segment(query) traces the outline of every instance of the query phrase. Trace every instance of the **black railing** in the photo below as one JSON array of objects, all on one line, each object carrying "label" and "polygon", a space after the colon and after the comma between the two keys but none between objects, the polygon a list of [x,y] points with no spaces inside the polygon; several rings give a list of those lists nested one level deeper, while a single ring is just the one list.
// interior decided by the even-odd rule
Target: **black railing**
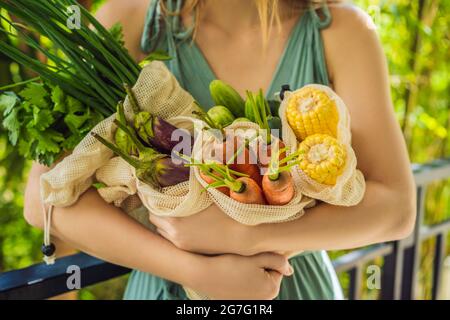
[{"label": "black railing", "polygon": [[[415,230],[411,236],[406,239],[389,243],[378,244],[366,248],[355,250],[333,261],[334,266],[337,272],[348,272],[350,277],[348,299],[360,299],[364,268],[366,264],[380,257],[384,257],[384,262],[381,268],[381,299],[414,299],[419,263],[419,250],[423,241],[434,238],[435,251],[433,264],[432,293],[432,298],[436,299],[440,288],[442,276],[443,264],[446,252],[446,242],[447,236],[450,231],[450,218],[436,225],[423,225],[425,198],[427,187],[431,182],[444,181],[450,177],[450,159],[444,159],[423,165],[412,165],[417,188],[417,218]],[[108,263],[83,253],[61,258],[53,266],[47,266],[41,263],[23,269],[11,271],[0,274],[0,299],[46,299],[69,291],[67,281],[71,274],[67,272],[69,266],[78,266],[81,271],[81,288],[123,275],[129,272],[129,269]]]}]

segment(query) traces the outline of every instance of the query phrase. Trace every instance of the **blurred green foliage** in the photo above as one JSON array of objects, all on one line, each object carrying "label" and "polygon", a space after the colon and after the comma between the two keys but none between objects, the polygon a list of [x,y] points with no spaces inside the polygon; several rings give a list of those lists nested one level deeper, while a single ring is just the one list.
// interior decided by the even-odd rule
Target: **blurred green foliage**
[{"label": "blurred green foliage", "polygon": [[[442,157],[450,157],[449,131],[450,127],[449,88],[449,79],[450,42],[448,30],[450,23],[450,0],[356,0],[355,3],[370,14],[376,25],[386,54],[390,70],[393,100],[397,116],[405,137],[412,162],[425,162]],[[25,267],[40,260],[41,232],[28,226],[23,217],[22,212],[24,188],[29,166],[8,143],[6,133],[0,127],[0,272]],[[425,223],[436,223],[450,217],[450,181],[444,181],[431,186],[427,194]],[[120,299],[126,277],[114,280],[85,289],[80,292],[80,299]],[[430,291],[433,253],[432,240],[423,244],[422,248],[418,298],[430,298]],[[0,86],[26,79],[32,76],[0,54]],[[377,297],[378,292],[368,290],[363,286],[363,298],[372,299]],[[342,284],[346,289],[348,282],[348,274],[340,275]],[[344,251],[330,253],[333,258],[342,255]],[[98,7],[102,1],[93,0],[94,7]],[[373,262],[379,265],[383,263],[382,259]]]}]

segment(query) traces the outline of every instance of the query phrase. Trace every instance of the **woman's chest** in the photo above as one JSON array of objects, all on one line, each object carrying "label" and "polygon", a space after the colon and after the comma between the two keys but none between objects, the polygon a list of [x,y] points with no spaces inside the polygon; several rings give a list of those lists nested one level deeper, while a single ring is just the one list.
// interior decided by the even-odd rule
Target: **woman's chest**
[{"label": "woman's chest", "polygon": [[[261,89],[267,91],[272,83],[279,67],[287,61],[283,61],[284,52],[288,43],[290,32],[278,32],[274,30],[269,36],[265,43],[260,30],[256,30],[252,32],[237,33],[232,36],[228,36],[219,32],[205,28],[202,33],[200,31],[195,40],[196,45],[198,48],[202,58],[206,61],[214,76],[232,85],[239,92],[244,95],[246,90],[255,91]],[[293,21],[288,25],[283,26],[283,30],[291,30]]]}]

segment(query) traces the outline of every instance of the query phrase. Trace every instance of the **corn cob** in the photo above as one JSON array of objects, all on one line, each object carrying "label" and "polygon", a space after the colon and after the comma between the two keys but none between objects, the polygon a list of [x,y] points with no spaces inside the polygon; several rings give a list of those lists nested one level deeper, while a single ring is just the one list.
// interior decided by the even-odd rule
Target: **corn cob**
[{"label": "corn cob", "polygon": [[299,168],[314,180],[320,183],[328,185],[335,185],[337,179],[342,173],[345,166],[346,158],[346,152],[342,144],[332,137],[324,134],[316,134],[309,136],[299,144]]},{"label": "corn cob", "polygon": [[295,92],[289,97],[288,105],[286,111],[286,116],[289,124],[293,130],[297,138],[302,142],[307,137],[314,134],[327,134],[334,137],[337,137],[337,127],[339,116],[335,102],[322,90],[310,87],[306,87]]}]

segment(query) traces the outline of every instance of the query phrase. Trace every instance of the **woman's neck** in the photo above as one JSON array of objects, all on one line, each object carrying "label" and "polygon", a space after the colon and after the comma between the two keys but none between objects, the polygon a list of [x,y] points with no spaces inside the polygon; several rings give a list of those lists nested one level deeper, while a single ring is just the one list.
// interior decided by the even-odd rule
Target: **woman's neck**
[{"label": "woman's neck", "polygon": [[246,29],[258,26],[260,22],[256,5],[254,0],[205,0],[202,4],[200,18],[201,22],[205,22],[210,25],[214,25],[219,28],[225,31],[229,31],[234,33],[236,29]]},{"label": "woman's neck", "polygon": [[[255,0],[203,0],[200,11],[199,24],[204,23],[218,28],[230,34],[236,34],[236,30],[245,30],[260,29],[261,23]],[[279,12],[289,12],[289,5],[284,1],[279,1]]]}]

